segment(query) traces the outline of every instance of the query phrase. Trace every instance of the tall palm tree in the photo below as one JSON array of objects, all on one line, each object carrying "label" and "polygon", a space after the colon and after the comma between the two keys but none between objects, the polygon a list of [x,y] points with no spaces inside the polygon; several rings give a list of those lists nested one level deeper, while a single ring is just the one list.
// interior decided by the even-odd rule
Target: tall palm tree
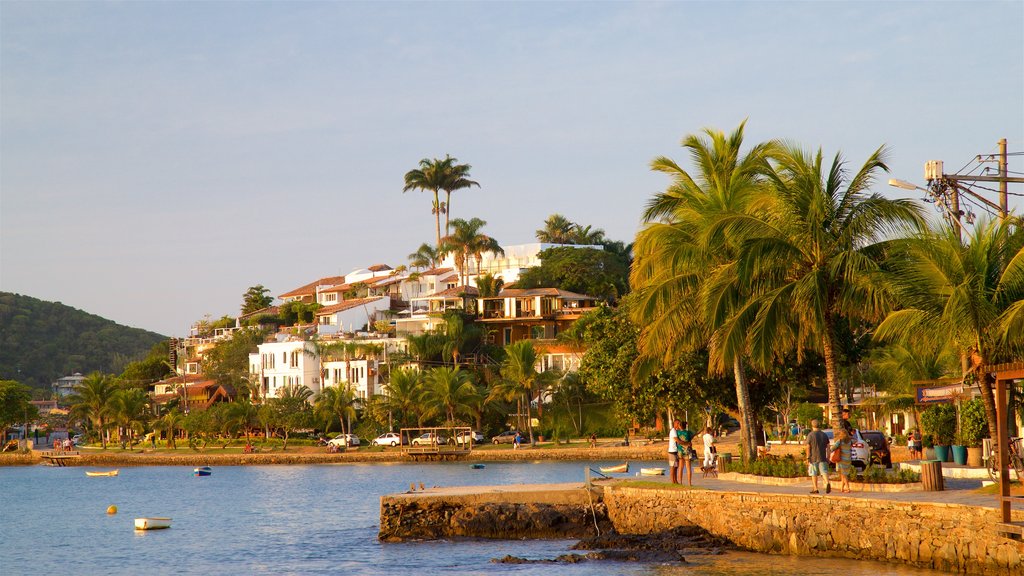
[{"label": "tall palm tree", "polygon": [[[403,192],[416,189],[433,192],[432,212],[435,217],[436,234],[437,246],[441,243],[440,213],[444,212],[446,216],[446,235],[448,228],[448,220],[450,212],[450,192],[480,185],[476,182],[468,179],[471,166],[467,164],[457,164],[457,159],[447,155],[444,160],[423,158],[419,164],[419,168],[407,172],[404,177],[405,183]],[[439,193],[443,189],[447,195],[444,203],[440,202]]]},{"label": "tall palm tree", "polygon": [[525,401],[530,441],[532,446],[534,440],[531,405],[536,396],[536,392],[539,386],[546,383],[550,377],[547,372],[543,374],[536,371],[537,353],[530,340],[522,340],[505,346],[506,357],[502,364],[500,371],[502,378],[514,384],[519,389],[519,393],[525,396]]},{"label": "tall palm tree", "polygon": [[447,177],[442,187],[445,191],[446,195],[445,202],[446,211],[445,234],[449,234],[449,219],[451,212],[451,193],[458,190],[467,189],[473,186],[479,187],[479,183],[469,179],[471,167],[469,164],[458,164],[457,159],[446,155],[445,162]]},{"label": "tall palm tree", "polygon": [[504,285],[504,280],[489,273],[476,278],[475,283],[478,289],[480,298],[496,297],[501,291]]},{"label": "tall palm tree", "polygon": [[569,220],[561,214],[556,213],[549,216],[544,222],[544,228],[540,229],[536,231],[536,237],[541,243],[569,244],[573,243],[573,236],[576,224]]},{"label": "tall palm tree", "polygon": [[574,227],[570,236],[573,244],[582,245],[599,245],[605,243],[605,233],[603,229],[595,229],[590,225],[584,226],[577,224]]},{"label": "tall palm tree", "polygon": [[258,415],[258,407],[246,399],[241,399],[229,404],[225,414],[225,425],[236,430],[241,429],[245,435],[247,444],[249,443],[250,437],[250,429],[257,423]]},{"label": "tall palm tree", "polygon": [[110,413],[112,422],[117,425],[119,432],[119,439],[123,447],[127,436],[128,448],[132,448],[136,433],[140,433],[148,420],[149,398],[145,391],[138,389],[122,389],[114,392],[110,401]]},{"label": "tall palm tree", "polygon": [[875,151],[855,174],[848,178],[843,157],[837,153],[827,165],[820,149],[813,155],[794,145],[777,146],[772,158],[776,168],[769,174],[775,205],[763,214],[728,215],[721,219],[725,229],[738,229],[748,238],[739,257],[739,277],[755,287],[755,298],[747,304],[757,311],[750,329],[752,355],[763,366],[790,350],[811,349],[822,352],[825,368],[832,425],[839,423],[841,403],[836,330],[842,318],[876,321],[883,317],[889,303],[882,288],[880,263],[887,238],[907,233],[923,223],[918,205],[913,200],[893,200],[868,192],[878,173],[886,171],[884,146]]},{"label": "tall palm tree", "polygon": [[756,457],[756,429],[747,376],[748,341],[747,328],[753,319],[746,305],[751,289],[738,278],[737,260],[744,237],[729,230],[716,229],[716,221],[723,216],[756,214],[766,207],[767,156],[773,144],[759,143],[743,153],[743,123],[729,135],[717,130],[705,129],[702,134],[685,136],[682,143],[696,168],[692,174],[667,157],[656,158],[650,167],[673,178],[666,190],[652,197],[642,215],[647,225],[640,232],[633,247],[635,254],[630,280],[637,299],[629,314],[641,330],[638,346],[641,355],[632,372],[635,380],[647,379],[663,367],[671,367],[681,354],[707,347],[710,353],[709,372],[722,373],[731,368],[734,379],[745,460]]},{"label": "tall palm tree", "polygon": [[472,414],[472,403],[478,393],[469,373],[461,370],[457,365],[455,368],[441,367],[431,369],[425,375],[425,385],[423,393],[423,401],[437,411],[445,415],[446,421],[450,426],[456,422],[456,415]]},{"label": "tall palm tree", "polygon": [[875,334],[877,340],[905,343],[923,335],[946,339],[963,355],[972,360],[964,376],[973,375],[978,380],[992,438],[997,438],[997,421],[993,385],[990,375],[980,370],[983,365],[1008,361],[1024,349],[1024,228],[1013,225],[1009,219],[1003,222],[981,221],[965,240],[957,229],[948,226],[926,231],[907,241],[892,256],[894,291],[901,309],[890,313],[878,327]]},{"label": "tall palm tree", "polygon": [[[357,415],[355,406],[358,400],[350,385],[344,386],[333,386],[324,388],[316,400],[314,406],[314,413],[325,425],[325,430],[329,425],[336,417],[343,433],[351,433],[351,421]],[[346,427],[346,417],[349,423]]]},{"label": "tall palm tree", "polygon": [[181,428],[184,421],[184,417],[182,413],[175,408],[166,412],[158,419],[154,423],[154,428],[164,432],[167,437],[167,446],[171,449],[176,449],[176,434]]},{"label": "tall palm tree", "polygon": [[503,250],[494,238],[482,233],[481,230],[487,222],[475,217],[469,220],[459,219],[452,219],[451,224],[454,231],[443,239],[439,249],[443,253],[451,253],[455,255],[456,266],[460,274],[460,284],[469,285],[469,264],[470,258],[475,258],[478,265],[478,274],[482,261],[482,254],[489,252],[497,254],[504,254]]},{"label": "tall palm tree", "polygon": [[70,398],[73,413],[90,421],[95,429],[99,433],[103,449],[107,447],[106,429],[113,414],[113,406],[112,401],[116,388],[113,378],[94,371],[88,376],[76,387],[74,396]]}]

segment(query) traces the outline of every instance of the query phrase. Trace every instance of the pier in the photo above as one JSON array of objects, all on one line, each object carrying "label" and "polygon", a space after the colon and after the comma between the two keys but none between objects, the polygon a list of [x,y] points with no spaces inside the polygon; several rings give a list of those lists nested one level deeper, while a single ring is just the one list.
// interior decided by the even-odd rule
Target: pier
[{"label": "pier", "polygon": [[42,451],[40,455],[43,459],[47,460],[51,466],[63,467],[81,458],[80,452],[76,451]]}]

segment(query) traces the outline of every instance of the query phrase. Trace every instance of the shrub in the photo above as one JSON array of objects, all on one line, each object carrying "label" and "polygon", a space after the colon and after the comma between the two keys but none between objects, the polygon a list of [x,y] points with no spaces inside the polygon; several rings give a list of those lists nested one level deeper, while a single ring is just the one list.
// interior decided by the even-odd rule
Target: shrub
[{"label": "shrub", "polygon": [[872,466],[863,472],[857,480],[864,483],[883,484],[881,483],[898,484],[911,483],[920,481],[920,474],[907,469],[901,469],[891,472],[880,466]]},{"label": "shrub", "polygon": [[781,458],[775,457],[768,457],[746,463],[735,460],[726,467],[726,471],[759,476],[786,478],[795,478],[807,476],[807,467],[805,463],[797,460],[790,455]]},{"label": "shrub", "polygon": [[939,445],[950,445],[956,433],[956,410],[954,406],[950,404],[936,404],[925,410],[921,415],[921,422],[922,428],[928,431],[934,438],[934,442]]},{"label": "shrub", "polygon": [[981,398],[975,398],[962,404],[960,411],[960,434],[961,440],[965,446],[976,447],[980,446],[983,438],[988,437],[988,425],[984,407]]}]

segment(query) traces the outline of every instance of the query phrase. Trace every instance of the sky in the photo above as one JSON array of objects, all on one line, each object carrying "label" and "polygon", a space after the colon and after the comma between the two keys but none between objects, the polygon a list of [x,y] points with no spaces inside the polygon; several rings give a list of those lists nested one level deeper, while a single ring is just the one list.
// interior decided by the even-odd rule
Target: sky
[{"label": "sky", "polygon": [[[668,182],[648,167],[654,158],[667,155],[689,167],[679,141],[707,127],[730,131],[746,119],[746,142],[782,138],[831,156],[841,151],[854,170],[879,146],[887,145],[892,176],[924,186],[924,161],[939,159],[951,173],[1008,139],[1011,153],[1024,149],[1024,1],[1004,2],[16,2],[0,1],[0,290],[67,304],[127,325],[182,337],[203,316],[237,315],[246,288],[262,283],[275,296],[312,281],[378,263],[407,264],[407,255],[434,236],[430,194],[402,191],[404,174],[424,158],[451,156],[468,165],[480,187],[454,193],[451,216],[487,220],[484,231],[506,245],[528,243],[552,212],[604,230],[611,239],[632,241],[645,202]],[[886,186],[884,178],[874,190],[894,198],[920,195]],[[1024,156],[1012,156],[1009,169],[1024,173]],[[1016,196],[1010,206],[1021,211],[1023,197]]]}]

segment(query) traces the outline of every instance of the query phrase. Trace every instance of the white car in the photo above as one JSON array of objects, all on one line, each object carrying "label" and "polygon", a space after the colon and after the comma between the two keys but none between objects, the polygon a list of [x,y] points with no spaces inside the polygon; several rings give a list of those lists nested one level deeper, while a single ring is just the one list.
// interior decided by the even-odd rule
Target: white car
[{"label": "white car", "polygon": [[402,444],[402,440],[400,434],[392,432],[388,432],[380,435],[371,442],[372,445],[377,446],[389,446],[394,447]]},{"label": "white car", "polygon": [[[859,431],[855,429],[854,432],[851,454],[852,458],[852,464],[858,471],[863,471],[871,460],[871,448],[867,441],[864,440]],[[829,440],[830,446],[834,439],[834,433],[832,429],[827,429],[822,431],[824,431]]]},{"label": "white car", "polygon": [[413,439],[411,443],[414,446],[448,445],[453,441],[443,436],[439,436],[432,432],[427,432],[418,437]]},{"label": "white car", "polygon": [[456,443],[460,445],[469,443],[474,444],[481,444],[485,442],[485,437],[480,432],[474,431],[462,431],[456,434],[455,439]]},{"label": "white car", "polygon": [[343,446],[348,447],[358,447],[360,444],[360,439],[355,434],[340,434],[327,443],[339,447]]}]

